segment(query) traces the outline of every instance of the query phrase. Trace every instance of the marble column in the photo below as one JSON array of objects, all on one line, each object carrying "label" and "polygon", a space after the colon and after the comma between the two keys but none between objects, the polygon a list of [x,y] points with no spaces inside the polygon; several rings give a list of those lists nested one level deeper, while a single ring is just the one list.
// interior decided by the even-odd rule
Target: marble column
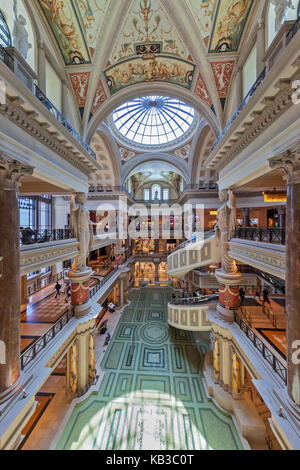
[{"label": "marble column", "polygon": [[235,109],[239,108],[238,107],[241,103],[243,99],[243,81],[242,68],[238,68],[238,69],[235,81]]},{"label": "marble column", "polygon": [[20,272],[19,249],[19,221],[18,198],[18,186],[21,177],[26,174],[32,174],[33,169],[24,165],[19,162],[10,160],[4,154],[0,154],[0,255],[3,259],[3,274],[0,278],[0,297],[1,301],[0,316],[0,340],[2,353],[0,360],[0,404],[5,401],[14,393],[19,389],[20,383]]},{"label": "marble column", "polygon": [[287,324],[287,352],[288,392],[292,402],[300,416],[300,242],[300,207],[299,203],[300,199],[300,152],[298,149],[294,151],[288,151],[278,157],[273,158],[269,160],[271,169],[281,168],[285,171],[287,183],[286,227],[286,302]]},{"label": "marble column", "polygon": [[250,225],[250,209],[248,208],[244,208],[242,209],[243,219],[243,227],[249,227]]},{"label": "marble column", "polygon": [[279,228],[285,228],[286,226],[286,208],[285,206],[281,206],[277,208],[279,217]]}]

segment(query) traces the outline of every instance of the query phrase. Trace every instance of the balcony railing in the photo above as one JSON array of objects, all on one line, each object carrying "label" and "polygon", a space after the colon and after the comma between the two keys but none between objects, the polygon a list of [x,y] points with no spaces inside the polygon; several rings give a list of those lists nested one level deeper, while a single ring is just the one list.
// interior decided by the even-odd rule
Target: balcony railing
[{"label": "balcony railing", "polygon": [[185,248],[190,245],[194,244],[207,239],[210,238],[215,235],[215,230],[210,230],[212,231],[205,232],[202,238],[196,236],[193,238],[179,245],[171,254],[178,250]]},{"label": "balcony railing", "polygon": [[[74,315],[73,313],[73,309],[69,309],[52,327],[51,329],[47,331],[44,335],[39,338],[21,354],[21,368],[23,371],[25,367],[34,360],[39,353],[46,348],[46,347],[57,335],[69,322]],[[115,268],[103,279],[94,287],[90,291],[90,298],[92,298],[113,276],[118,270],[118,268]]]},{"label": "balcony railing", "polygon": [[197,191],[204,190],[217,190],[218,188],[218,186],[216,182],[210,182],[206,183],[202,182],[204,183],[194,184],[189,184],[184,187],[181,193],[182,195],[185,191],[189,191],[193,190]]},{"label": "balcony railing", "polygon": [[103,279],[100,280],[97,285],[90,289],[90,298],[92,298],[116,273],[117,271],[118,273],[118,267],[116,267]]},{"label": "balcony railing", "polygon": [[57,241],[66,240],[74,238],[74,234],[72,230],[68,229],[41,230],[35,230],[28,228],[20,230],[20,243],[22,246],[40,243],[44,243],[52,241]]},{"label": "balcony railing", "polygon": [[64,278],[64,272],[61,272],[54,275],[51,275],[43,279],[38,280],[32,285],[27,287],[27,295],[28,297],[39,291],[44,288],[54,283],[55,283]]},{"label": "balcony railing", "polygon": [[247,227],[237,227],[236,230],[235,237],[240,239],[256,241],[270,243],[275,243],[285,245],[286,239],[286,228],[269,228]]},{"label": "balcony railing", "polygon": [[286,39],[286,45],[288,45],[294,37],[300,28],[300,15],[290,30],[287,34]]},{"label": "balcony railing", "polygon": [[[96,154],[89,145],[72,126],[57,108],[53,104],[41,90],[34,84],[34,95],[48,110],[56,119],[59,123],[63,125],[65,128],[81,145],[95,160],[96,158]],[[14,68],[13,66],[14,62],[14,58],[7,52],[5,48],[0,45],[0,60],[9,68],[14,72]]]},{"label": "balcony railing", "polygon": [[209,302],[214,302],[218,301],[220,295],[216,294],[212,294],[212,295],[203,296],[199,297],[183,298],[185,297],[173,299],[170,302],[171,305],[176,305],[181,306],[179,305],[188,306],[201,306]]},{"label": "balcony railing", "polygon": [[46,347],[57,335],[64,327],[70,320],[73,316],[73,311],[69,310],[54,324],[50,330],[49,330],[42,336],[24,351],[21,355],[21,368],[23,371],[25,367],[34,360],[39,353],[46,348]]},{"label": "balcony railing", "polygon": [[287,384],[287,369],[271,351],[243,319],[239,316],[237,312],[235,312],[235,322],[239,325],[240,329],[244,332],[247,337],[252,343],[256,349],[260,352],[263,357],[269,364],[280,378]]}]

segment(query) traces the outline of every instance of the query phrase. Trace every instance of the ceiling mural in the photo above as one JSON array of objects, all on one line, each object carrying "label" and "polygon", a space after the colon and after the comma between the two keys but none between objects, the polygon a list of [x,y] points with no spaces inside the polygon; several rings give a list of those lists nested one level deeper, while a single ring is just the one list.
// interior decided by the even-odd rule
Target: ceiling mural
[{"label": "ceiling mural", "polygon": [[91,58],[80,23],[74,6],[71,0],[58,1],[46,0],[38,0],[41,6],[59,47],[66,65],[91,63]]},{"label": "ceiling mural", "polygon": [[216,13],[212,32],[210,40],[209,49],[209,53],[216,53],[233,52],[238,51],[243,32],[246,24],[251,7],[253,3],[253,0],[219,0]]},{"label": "ceiling mural", "polygon": [[174,155],[183,159],[186,160],[190,157],[189,156],[191,149],[191,143],[189,143],[184,146],[174,151]]},{"label": "ceiling mural", "polygon": [[186,0],[187,5],[193,17],[197,23],[199,27],[201,34],[202,38],[208,48],[208,46],[211,34],[212,27],[214,14],[216,9],[217,0]]},{"label": "ceiling mural", "polygon": [[194,93],[211,108],[213,103],[205,83],[200,73],[199,73],[197,81],[195,88]]},{"label": "ceiling mural", "polygon": [[192,84],[195,67],[193,63],[178,58],[162,55],[147,58],[137,57],[132,59],[128,59],[110,67],[105,70],[105,76],[109,87],[112,94],[131,85],[143,82],[163,81],[175,84],[190,89]]},{"label": "ceiling mural", "polygon": [[101,80],[100,80],[96,91],[94,96],[92,105],[91,110],[90,119],[97,111],[107,99],[107,95],[106,94]]},{"label": "ceiling mural", "polygon": [[221,101],[222,107],[224,109],[227,96],[235,63],[234,59],[226,62],[212,62],[211,65],[214,75],[216,83],[219,96]]},{"label": "ceiling mural", "polygon": [[76,6],[83,25],[84,30],[87,44],[91,55],[93,57],[95,52],[97,40],[103,25],[110,4],[110,0],[72,0]]},{"label": "ceiling mural", "polygon": [[59,47],[66,65],[89,64],[95,52],[97,40],[110,4],[110,0],[66,0],[62,1],[44,0],[38,0],[41,7],[45,15]]},{"label": "ceiling mural", "polygon": [[83,115],[86,99],[88,87],[90,76],[90,72],[78,72],[76,73],[69,73],[69,78],[71,82],[75,95],[77,103],[78,104],[81,116]]},{"label": "ceiling mural", "polygon": [[192,61],[192,58],[180,35],[176,29],[174,24],[169,17],[160,0],[133,0],[122,25],[114,47],[107,63],[107,67],[125,58],[141,55],[146,58],[148,55],[159,54],[161,53],[174,55]]},{"label": "ceiling mural", "polygon": [[123,164],[133,158],[137,155],[134,151],[132,151],[120,146],[118,146],[122,163]]}]

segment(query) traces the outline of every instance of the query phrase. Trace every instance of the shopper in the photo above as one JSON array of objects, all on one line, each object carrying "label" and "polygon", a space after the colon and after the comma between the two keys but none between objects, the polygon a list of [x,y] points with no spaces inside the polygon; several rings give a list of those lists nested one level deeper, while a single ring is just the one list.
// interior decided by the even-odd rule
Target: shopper
[{"label": "shopper", "polygon": [[55,298],[56,300],[59,295],[60,297],[60,292],[62,285],[61,287],[61,283],[60,285],[58,281],[57,280],[55,287],[56,294]]}]

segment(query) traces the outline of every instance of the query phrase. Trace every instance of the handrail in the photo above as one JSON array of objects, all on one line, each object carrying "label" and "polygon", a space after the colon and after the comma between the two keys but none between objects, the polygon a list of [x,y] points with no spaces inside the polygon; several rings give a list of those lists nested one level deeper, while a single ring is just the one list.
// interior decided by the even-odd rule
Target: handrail
[{"label": "handrail", "polygon": [[243,319],[239,316],[237,312],[234,312],[235,318],[235,322],[239,325],[240,329],[244,332],[247,337],[253,344],[256,349],[260,352],[263,357],[269,364],[280,378],[282,379],[285,384],[287,384],[287,368],[282,363],[270,350],[258,336]]},{"label": "handrail", "polygon": [[47,347],[50,341],[55,338],[58,334],[70,320],[73,316],[73,309],[69,310],[53,325],[51,329],[47,331],[44,335],[39,338],[22,353],[20,358],[21,360],[21,370],[24,370],[25,367],[36,358],[37,354]]},{"label": "handrail", "polygon": [[30,228],[26,228],[24,229],[20,229],[20,245],[22,246],[26,245],[30,245],[38,243],[44,243],[52,241],[58,241],[70,239],[74,238],[74,234],[73,230],[69,229],[61,229],[47,230],[49,229],[41,230],[34,230]]},{"label": "handrail", "polygon": [[[20,358],[21,360],[21,368],[23,371],[25,367],[36,358],[37,354],[47,347],[50,341],[55,338],[58,334],[70,320],[74,316],[73,309],[69,309],[44,335],[39,338],[22,353]],[[109,281],[118,270],[118,268],[114,268],[108,275],[95,286],[90,290],[90,298],[94,296],[101,288],[105,284]]]},{"label": "handrail", "polygon": [[296,21],[293,25],[291,29],[287,32],[286,37],[286,45],[288,45],[294,37],[298,31],[300,27],[300,16],[299,16]]},{"label": "handrail", "polygon": [[197,236],[194,237],[196,238],[193,238],[179,245],[171,254],[181,249],[185,248],[190,245],[206,240],[210,238],[215,234],[215,230],[212,230],[204,233],[204,238],[197,238]]},{"label": "handrail", "polygon": [[170,304],[171,305],[182,305],[186,306],[193,305],[199,305],[204,304],[208,302],[214,302],[218,300],[220,295],[216,294],[211,294],[205,296],[197,297],[185,298],[181,298],[171,299]]},{"label": "handrail", "polygon": [[115,267],[104,279],[101,279],[90,291],[90,298],[91,298],[107,283],[119,269],[119,267]]},{"label": "handrail", "polygon": [[[48,110],[56,119],[59,123],[63,125],[66,130],[71,134],[92,157],[96,160],[96,154],[89,145],[73,127],[67,120],[63,115],[47,97],[44,92],[41,91],[35,83],[34,86],[34,95]],[[0,45],[0,60],[14,73],[14,59],[3,46]]]},{"label": "handrail", "polygon": [[64,278],[64,272],[61,272],[54,275],[51,274],[50,276],[45,278],[41,280],[37,280],[37,282],[27,288],[27,296],[30,296],[44,288]]},{"label": "handrail", "polygon": [[233,115],[219,135],[211,148],[210,153],[212,153],[216,147],[228,131],[233,124],[250,99],[254,94],[261,84],[265,78],[266,76],[266,68],[264,68],[264,69],[252,87],[238,107]]},{"label": "handrail", "polygon": [[285,246],[286,240],[286,228],[269,227],[265,228],[257,227],[237,227],[235,233],[235,237],[241,239],[251,240],[270,243],[279,243]]}]

